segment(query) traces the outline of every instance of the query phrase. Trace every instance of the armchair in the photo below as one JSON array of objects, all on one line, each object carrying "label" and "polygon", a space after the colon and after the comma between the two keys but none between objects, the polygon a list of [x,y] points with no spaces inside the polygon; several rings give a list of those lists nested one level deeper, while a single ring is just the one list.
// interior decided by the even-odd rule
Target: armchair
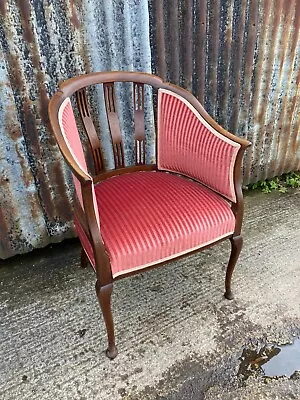
[{"label": "armchair", "polygon": [[[243,197],[241,187],[241,164],[244,151],[250,144],[247,140],[237,137],[223,129],[211,118],[192,94],[177,86],[165,82],[159,77],[145,73],[116,71],[92,73],[64,81],[49,103],[49,114],[53,132],[64,158],[71,169],[77,196],[74,207],[74,222],[82,245],[81,266],[91,265],[96,273],[96,291],[106,326],[108,338],[107,356],[112,359],[117,356],[111,302],[111,295],[115,281],[208,247],[226,239],[231,240],[231,253],[225,277],[225,297],[232,300],[231,277],[242,247],[241,229],[243,213]],[[115,93],[115,82],[131,82],[133,86],[133,108],[135,155],[135,165],[125,166],[124,145],[120,128]],[[86,87],[102,84],[108,125],[110,131],[115,170],[105,170],[100,142],[93,123],[87,98]],[[157,94],[157,127],[156,164],[146,164],[145,115],[144,99],[145,85],[150,85]],[[80,138],[70,98],[74,95],[89,144],[88,156],[93,162],[93,172],[89,171]]]}]

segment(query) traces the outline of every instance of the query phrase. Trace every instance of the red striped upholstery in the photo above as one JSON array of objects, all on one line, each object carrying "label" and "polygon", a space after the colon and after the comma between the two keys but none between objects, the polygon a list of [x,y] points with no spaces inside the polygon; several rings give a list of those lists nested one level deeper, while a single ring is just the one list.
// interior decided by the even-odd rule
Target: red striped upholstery
[{"label": "red striped upholstery", "polygon": [[[186,178],[164,172],[137,172],[118,176],[106,180],[96,185],[95,190],[100,216],[101,234],[111,261],[113,277],[163,261],[188,252],[192,249],[196,249],[233,233],[235,225],[235,218],[228,202],[208,188]],[[78,227],[78,234],[93,264],[94,257],[91,246],[80,227]]]},{"label": "red striped upholstery", "polygon": [[235,161],[240,145],[234,142],[222,135],[209,125],[200,115],[190,103],[180,96],[168,90],[159,89],[158,112],[158,169],[177,172],[196,179],[203,183],[235,203],[236,198],[233,181],[233,171]]}]

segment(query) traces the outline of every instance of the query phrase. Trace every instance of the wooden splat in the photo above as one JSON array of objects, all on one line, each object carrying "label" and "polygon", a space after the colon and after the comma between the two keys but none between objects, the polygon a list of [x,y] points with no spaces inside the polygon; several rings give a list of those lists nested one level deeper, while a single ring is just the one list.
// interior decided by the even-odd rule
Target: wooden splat
[{"label": "wooden splat", "polygon": [[103,83],[105,104],[111,137],[112,141],[114,158],[115,165],[115,169],[125,167],[124,154],[124,147],[121,134],[119,120],[117,112],[116,101],[114,87],[114,82]]},{"label": "wooden splat", "polygon": [[88,139],[90,147],[92,152],[94,164],[94,171],[96,175],[104,171],[104,167],[102,151],[101,152],[100,142],[97,134],[91,117],[89,108],[87,100],[86,92],[85,88],[84,88],[76,92],[76,98],[77,104],[79,111]]}]

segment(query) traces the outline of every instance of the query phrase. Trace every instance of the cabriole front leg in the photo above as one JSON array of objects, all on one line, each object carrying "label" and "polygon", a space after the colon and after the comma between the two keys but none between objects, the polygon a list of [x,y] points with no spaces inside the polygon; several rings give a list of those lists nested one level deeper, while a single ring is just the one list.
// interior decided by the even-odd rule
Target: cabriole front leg
[{"label": "cabriole front leg", "polygon": [[104,319],[106,327],[108,339],[108,347],[106,351],[107,358],[113,359],[117,356],[118,352],[117,348],[115,345],[115,341],[114,328],[112,312],[111,307],[111,296],[113,288],[113,284],[108,284],[102,287],[97,280],[96,285],[96,291]]},{"label": "cabriole front leg", "polygon": [[225,287],[225,292],[224,296],[231,301],[234,297],[231,288],[231,281],[233,272],[243,245],[243,239],[241,235],[237,236],[233,236],[231,239],[230,237],[231,247],[231,253],[229,261],[226,272]]}]

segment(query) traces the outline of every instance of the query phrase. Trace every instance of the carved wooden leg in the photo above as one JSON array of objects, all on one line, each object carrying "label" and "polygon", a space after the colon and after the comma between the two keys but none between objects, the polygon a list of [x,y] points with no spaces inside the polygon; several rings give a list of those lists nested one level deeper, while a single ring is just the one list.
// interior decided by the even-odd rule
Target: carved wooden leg
[{"label": "carved wooden leg", "polygon": [[234,269],[243,245],[243,239],[241,235],[237,236],[235,236],[230,239],[231,243],[231,253],[229,261],[226,272],[225,287],[226,290],[224,295],[227,299],[232,300],[234,296],[233,295],[231,288],[231,280],[233,272]]},{"label": "carved wooden leg", "polygon": [[83,248],[81,251],[81,267],[83,268],[87,268],[89,261],[89,260]]},{"label": "carved wooden leg", "polygon": [[106,327],[108,339],[108,349],[106,350],[106,354],[108,358],[113,359],[117,356],[118,352],[117,348],[115,345],[115,341],[114,328],[112,312],[111,307],[111,297],[113,286],[113,284],[109,284],[101,287],[97,280],[96,285],[96,291],[100,305],[103,315]]}]

